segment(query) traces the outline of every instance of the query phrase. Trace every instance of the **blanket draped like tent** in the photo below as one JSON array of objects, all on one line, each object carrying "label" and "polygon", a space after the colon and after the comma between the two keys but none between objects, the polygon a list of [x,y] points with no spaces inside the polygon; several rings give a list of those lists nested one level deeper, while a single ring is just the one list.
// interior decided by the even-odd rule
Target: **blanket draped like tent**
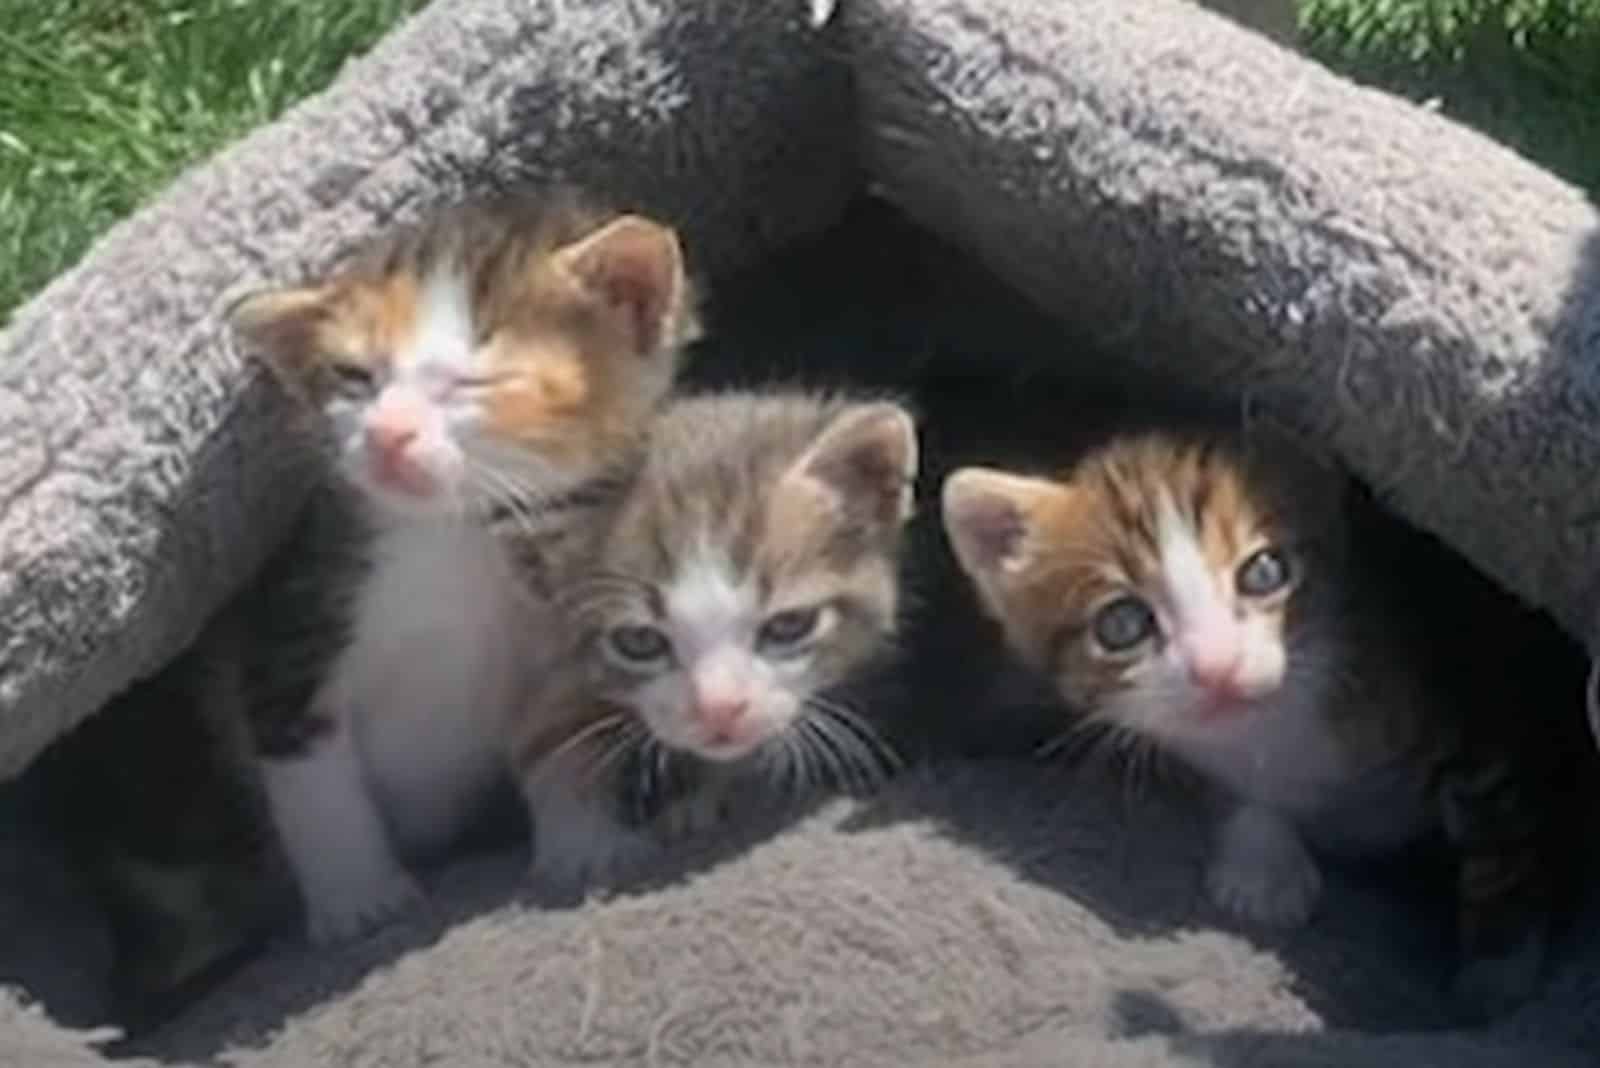
[{"label": "blanket draped like tent", "polygon": [[[1299,415],[1390,507],[1588,644],[1595,638],[1600,501],[1600,318],[1596,211],[1579,192],[1481,136],[1387,95],[1360,88],[1185,0],[843,0],[818,27],[807,4],[742,0],[459,0],[420,13],[318,96],[181,178],[19,312],[0,340],[0,778],[16,778],[51,741],[182,649],[284,534],[307,480],[283,434],[284,400],[228,343],[218,312],[239,289],[321,268],[379,226],[468,192],[550,177],[580,181],[680,221],[695,259],[713,279],[756,277],[773,258],[860,223],[862,197],[886,203],[947,255],[998,279],[1083,341],[1041,356],[1046,374],[1150,374],[1184,387],[1263,397]],[[867,809],[840,802],[666,886],[570,909],[540,909],[520,899],[518,856],[482,857],[434,877],[432,906],[359,944],[317,953],[291,940],[247,968],[140,1050],[153,1063],[461,1065],[602,1063],[936,1065],[1581,1065],[1600,1055],[1600,905],[1579,917],[1539,1001],[1481,1031],[1452,1027],[1427,960],[1429,921],[1339,886],[1314,927],[1283,939],[1248,938],[1198,921],[1193,817],[1160,804],[1126,813],[1112,783],[977,761],[909,775]],[[94,985],[105,947],[7,787],[0,808],[0,1065],[99,1065]],[[863,378],[892,382],[902,366],[939,374],[937,346],[861,307]],[[976,341],[960,357],[960,373],[1008,374],[1008,350]],[[805,291],[786,294],[794,324],[812,320]],[[887,257],[854,267],[869,292]]]}]

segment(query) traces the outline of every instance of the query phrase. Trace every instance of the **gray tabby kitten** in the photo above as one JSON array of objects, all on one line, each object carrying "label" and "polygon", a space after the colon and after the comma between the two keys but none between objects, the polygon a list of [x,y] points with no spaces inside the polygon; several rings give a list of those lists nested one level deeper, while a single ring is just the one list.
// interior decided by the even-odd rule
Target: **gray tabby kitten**
[{"label": "gray tabby kitten", "polygon": [[850,782],[883,771],[893,758],[858,706],[894,650],[900,608],[900,555],[918,457],[913,420],[897,405],[786,393],[728,393],[672,403],[653,425],[647,457],[573,573],[555,583],[571,622],[570,645],[538,683],[516,726],[512,750],[535,826],[534,879],[565,890],[620,874],[671,837],[716,822],[735,787],[767,788],[784,779],[805,783],[827,774]]}]

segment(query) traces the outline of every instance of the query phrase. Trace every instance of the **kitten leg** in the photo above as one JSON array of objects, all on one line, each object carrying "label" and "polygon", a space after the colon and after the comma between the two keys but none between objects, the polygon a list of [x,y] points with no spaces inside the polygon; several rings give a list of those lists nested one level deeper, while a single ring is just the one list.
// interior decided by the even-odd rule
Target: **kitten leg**
[{"label": "kitten leg", "polygon": [[659,847],[646,831],[625,826],[616,812],[621,800],[587,782],[576,763],[565,754],[542,763],[524,776],[522,785],[534,830],[534,846],[529,878],[539,887],[566,896],[626,875],[658,853]]},{"label": "kitten leg", "polygon": [[314,740],[305,752],[291,757],[262,758],[264,783],[272,815],[304,902],[309,937],[313,943],[323,944],[351,937],[381,923],[418,902],[422,896],[420,888],[395,857],[375,801],[369,794],[350,729],[336,722],[332,731]]},{"label": "kitten leg", "polygon": [[1553,909],[1552,860],[1543,854],[1538,808],[1508,761],[1488,761],[1469,771],[1458,767],[1445,775],[1440,789],[1440,805],[1446,832],[1457,852],[1458,968],[1452,980],[1452,993],[1459,1007],[1479,1022],[1505,1014],[1532,996],[1542,976]]},{"label": "kitten leg", "polygon": [[1217,848],[1206,875],[1207,890],[1214,903],[1232,915],[1250,922],[1279,927],[1297,926],[1309,920],[1321,891],[1321,877],[1316,865],[1293,826],[1279,813],[1261,806],[1245,804],[1234,809],[1221,824]]}]

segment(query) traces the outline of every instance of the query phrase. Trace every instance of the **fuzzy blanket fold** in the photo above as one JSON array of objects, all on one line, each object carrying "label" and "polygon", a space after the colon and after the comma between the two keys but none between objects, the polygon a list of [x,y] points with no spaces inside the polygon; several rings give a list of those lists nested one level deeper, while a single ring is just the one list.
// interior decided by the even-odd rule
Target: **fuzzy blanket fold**
[{"label": "fuzzy blanket fold", "polygon": [[[683,221],[689,247],[709,275],[740,271],[835,223],[862,188],[886,198],[1096,343],[1094,354],[1198,388],[1258,396],[1299,415],[1398,509],[1585,639],[1595,623],[1600,390],[1600,217],[1577,191],[1448,120],[1346,82],[1183,0],[847,0],[837,5],[731,0],[460,0],[434,5],[349,69],[335,87],[180,179],[20,312],[0,338],[0,781],[128,682],[174,655],[274,543],[299,499],[303,474],[277,399],[223,341],[216,310],[240,288],[321,266],[375,226],[464,191],[536,178],[574,178]],[[1112,783],[1030,767],[975,765],[928,769],[868,805],[836,804],[614,900],[551,909],[523,896],[520,853],[469,860],[434,876],[432,906],[360,944],[318,954],[289,939],[134,1053],[166,1065],[801,1064],[1142,1067],[1582,1065],[1600,1060],[1600,906],[1579,920],[1541,1000],[1486,1032],[1452,1030],[1440,997],[1439,914],[1355,882],[1338,882],[1315,925],[1283,940],[1229,931],[1197,901],[1193,817],[1161,800],[1130,814]],[[13,790],[0,787],[0,1066],[101,1065],[92,989],[102,949]],[[917,351],[882,353],[881,339],[861,352],[862,372],[882,381]],[[1010,371],[1003,346],[971,365]],[[838,8],[818,30],[809,7]]]},{"label": "fuzzy blanket fold", "polygon": [[1552,611],[1585,640],[1596,623],[1595,568],[1600,440],[1592,428],[1600,408],[1600,216],[1582,193],[1483,137],[1421,109],[1357,86],[1211,14],[1169,2],[864,0],[845,9],[857,61],[867,168],[891,199],[979,256],[1007,280],[1080,324],[1095,324],[1101,345],[1192,386],[1252,391],[1295,406],[1401,514],[1440,536],[1509,588]]},{"label": "fuzzy blanket fold", "polygon": [[335,87],[191,173],[99,242],[89,256],[20,311],[0,343],[0,664],[0,778],[16,773],[48,740],[95,709],[117,689],[171,657],[284,530],[305,479],[286,453],[278,396],[244,366],[220,333],[219,309],[230,296],[267,278],[316,270],[380,224],[415,215],[431,202],[519,181],[567,178],[680,220],[704,270],[727,270],[832,220],[854,182],[849,84],[792,11],[734,0],[693,3],[547,3],[437,4],[345,72]]}]

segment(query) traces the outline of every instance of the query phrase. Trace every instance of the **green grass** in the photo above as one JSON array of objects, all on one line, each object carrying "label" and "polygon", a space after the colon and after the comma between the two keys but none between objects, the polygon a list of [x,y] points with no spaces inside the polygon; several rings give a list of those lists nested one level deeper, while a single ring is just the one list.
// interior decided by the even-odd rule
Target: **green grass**
[{"label": "green grass", "polygon": [[1300,0],[1302,36],[1310,53],[1359,79],[1420,99],[1436,99],[1445,113],[1482,130],[1595,194],[1600,192],[1600,0]]},{"label": "green grass", "polygon": [[[97,234],[144,201],[186,166],[328,83],[348,56],[363,51],[422,0],[0,0],[0,325],[25,297],[78,258]],[[1600,192],[1600,0],[1299,0],[1304,40],[1310,53],[1355,76],[1420,99],[1438,99],[1446,112],[1495,136],[1593,192]]]},{"label": "green grass", "polygon": [[420,0],[0,0],[0,323],[20,301],[78,258],[97,234],[135,208],[185,167],[331,81],[346,58],[364,50],[405,14],[421,6]]}]

